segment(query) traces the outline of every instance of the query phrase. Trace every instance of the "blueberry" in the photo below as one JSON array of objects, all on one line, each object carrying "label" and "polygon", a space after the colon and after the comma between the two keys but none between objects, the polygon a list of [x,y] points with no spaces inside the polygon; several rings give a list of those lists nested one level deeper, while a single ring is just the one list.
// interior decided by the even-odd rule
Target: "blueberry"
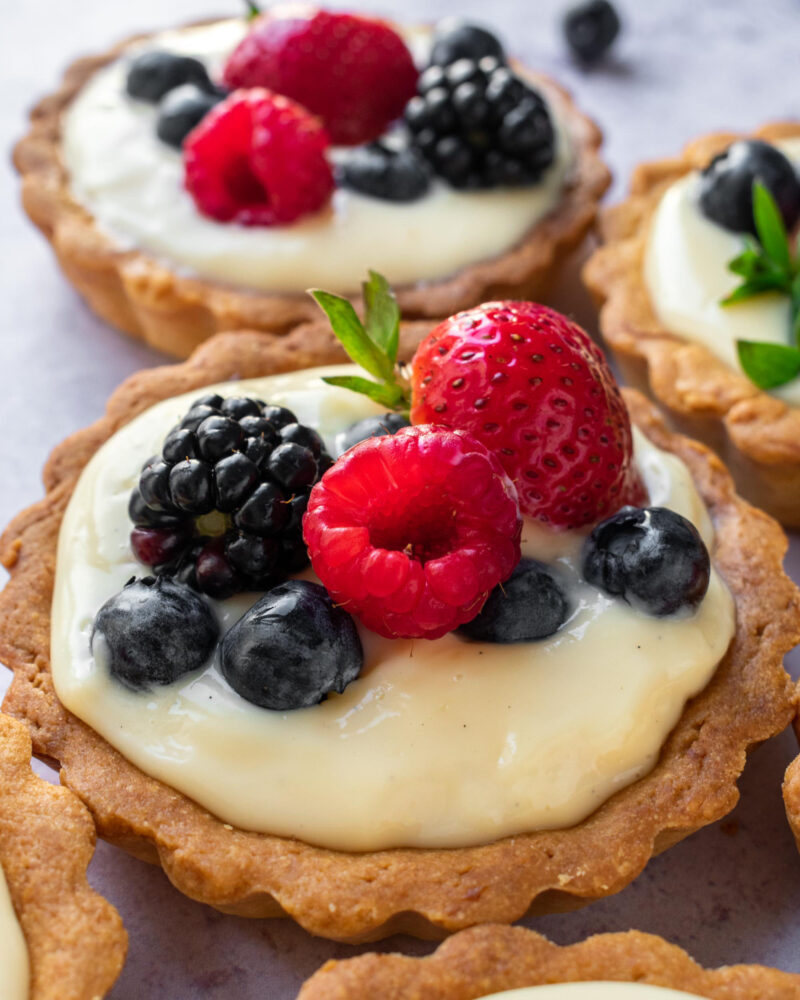
[{"label": "blueberry", "polygon": [[337,180],[340,185],[371,197],[394,202],[410,202],[418,199],[427,193],[430,185],[430,173],[423,159],[411,149],[392,150],[379,142],[348,150],[337,163]]},{"label": "blueberry", "polygon": [[185,83],[169,91],[160,102],[156,126],[156,133],[159,139],[166,144],[180,149],[186,137],[202,120],[215,105],[222,99],[221,95],[210,93],[191,83]]},{"label": "blueberry", "polygon": [[587,581],[609,594],[621,597],[634,607],[654,616],[666,616],[685,608],[694,608],[700,603],[708,588],[710,573],[709,553],[695,526],[679,514],[662,507],[642,508],[626,507],[595,527],[585,544],[583,552],[583,576]]},{"label": "blueberry", "polygon": [[392,435],[404,427],[410,426],[409,419],[400,413],[388,412],[380,415],[364,418],[353,424],[336,437],[336,451],[339,456],[358,443],[369,438]]},{"label": "blueberry", "polygon": [[569,612],[568,602],[561,587],[548,567],[533,559],[522,559],[508,580],[493,589],[480,613],[471,621],[457,629],[458,633],[475,641],[506,644],[539,640],[554,634],[565,621]]},{"label": "blueberry", "polygon": [[438,23],[434,31],[430,62],[437,65],[448,65],[460,59],[465,58],[477,61],[483,57],[490,56],[502,61],[506,58],[503,49],[498,39],[490,31],[477,25],[469,23],[457,18],[448,18]]},{"label": "blueberry", "polygon": [[211,468],[206,462],[195,459],[189,459],[177,463],[171,468],[169,479],[170,495],[175,506],[188,513],[199,515],[209,513],[214,507],[214,493]]},{"label": "blueberry", "polygon": [[183,84],[191,83],[209,93],[215,93],[215,88],[203,63],[194,58],[158,50],[153,50],[143,53],[133,59],[129,67],[126,82],[127,93],[134,98],[156,104],[170,91]]},{"label": "blueberry", "polygon": [[96,656],[107,655],[109,668],[113,676],[127,686],[139,690],[171,683],[184,674],[200,669],[210,657],[218,638],[218,625],[208,604],[188,587],[164,577],[145,577],[131,582],[101,607],[95,619],[91,639],[91,649]]},{"label": "blueberry", "polygon": [[619,17],[613,5],[607,0],[589,0],[591,2],[581,3],[569,10],[564,19],[563,28],[566,40],[574,55],[583,63],[591,63],[600,59],[608,50],[620,32],[621,25]]},{"label": "blueberry", "polygon": [[221,671],[231,687],[245,699],[267,709],[285,711],[317,704],[333,691],[342,692],[359,674],[363,665],[363,651],[354,621],[346,612],[333,604],[324,586],[306,581],[291,580],[271,590],[246,613],[226,635],[221,645]]},{"label": "blueberry", "polygon": [[756,233],[753,215],[752,189],[754,181],[759,180],[774,196],[788,230],[792,229],[800,216],[800,182],[790,161],[775,147],[761,140],[739,140],[713,159],[701,174],[699,201],[701,209],[710,220],[732,231]]}]

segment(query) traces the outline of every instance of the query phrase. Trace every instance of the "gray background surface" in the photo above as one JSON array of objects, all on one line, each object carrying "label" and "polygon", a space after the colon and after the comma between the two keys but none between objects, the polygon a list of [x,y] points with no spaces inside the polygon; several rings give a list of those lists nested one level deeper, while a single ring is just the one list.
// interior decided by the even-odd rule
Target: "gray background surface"
[{"label": "gray background surface", "polygon": [[[710,129],[753,126],[771,118],[800,117],[800,91],[796,83],[800,37],[799,0],[669,0],[619,3],[627,25],[613,60],[591,72],[579,72],[567,59],[558,31],[558,18],[565,5],[557,0],[496,0],[492,5],[466,0],[459,11],[453,0],[405,0],[404,4],[359,0],[359,8],[425,20],[458,11],[493,24],[517,54],[565,83],[605,129],[607,156],[616,176],[611,198],[620,195],[637,160],[673,154],[685,140]],[[788,732],[753,754],[741,783],[742,803],[728,820],[704,830],[651,863],[639,879],[619,895],[578,912],[528,922],[560,943],[573,942],[591,933],[636,928],[658,933],[687,948],[702,963],[761,962],[800,972],[800,861],[784,818],[780,789],[784,769],[798,747]],[[39,470],[51,446],[100,415],[110,391],[127,375],[164,358],[112,331],[89,313],[58,272],[48,247],[21,214],[13,171],[5,162],[0,170],[0,374],[0,523],[41,495]],[[119,908],[131,937],[128,963],[112,995],[115,1000],[293,998],[301,981],[328,958],[355,954],[359,950],[312,938],[287,921],[247,921],[224,916],[179,896],[160,872],[102,843],[90,870],[91,882]],[[62,67],[73,57],[101,50],[126,33],[239,10],[235,0],[135,0],[41,0],[34,4],[4,0],[0,9],[0,148],[7,150],[24,129],[24,113],[35,97],[53,88]],[[424,954],[432,946],[395,937],[380,948]],[[800,542],[794,539],[788,565],[800,582]],[[0,693],[8,681],[0,669]]]}]

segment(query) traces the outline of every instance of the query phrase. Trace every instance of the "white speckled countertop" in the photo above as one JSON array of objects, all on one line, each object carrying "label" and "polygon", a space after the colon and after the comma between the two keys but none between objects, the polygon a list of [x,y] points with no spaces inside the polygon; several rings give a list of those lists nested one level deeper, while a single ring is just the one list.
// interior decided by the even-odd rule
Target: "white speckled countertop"
[{"label": "white speckled countertop", "polygon": [[[618,0],[627,24],[613,59],[598,69],[581,73],[568,61],[558,32],[559,0],[494,0],[490,21],[528,63],[554,75],[576,93],[582,107],[597,118],[607,136],[606,154],[617,179],[612,197],[621,192],[636,161],[674,153],[686,139],[709,130],[753,126],[771,118],[800,117],[800,92],[795,83],[800,16],[797,0],[660,0]],[[658,858],[623,893],[578,912],[529,921],[529,925],[564,944],[593,933],[634,928],[657,933],[688,949],[703,965],[758,962],[800,972],[800,861],[785,821],[779,788],[785,767],[798,748],[788,732],[755,752],[741,781],[742,803],[728,819],[703,831]],[[51,446],[100,415],[109,392],[128,374],[164,359],[109,329],[91,315],[58,272],[49,249],[19,209],[17,180],[7,163],[0,172],[0,303],[0,371],[6,373],[0,397],[0,524],[41,495],[39,470]],[[112,995],[115,1000],[291,1000],[301,982],[327,959],[355,954],[355,949],[312,938],[287,921],[249,921],[228,917],[181,897],[159,871],[101,843],[90,871],[91,882],[119,908],[131,937],[128,963]],[[102,50],[127,33],[238,10],[236,0],[139,0],[134,4],[96,0],[42,0],[38,4],[6,3],[2,7],[0,148],[7,150],[24,129],[23,112],[37,96],[53,88],[59,71],[74,56]],[[401,5],[384,0],[362,0],[358,7],[425,20],[456,12],[481,18],[490,8],[476,0],[466,0],[460,9],[452,0],[407,0]],[[395,937],[378,948],[422,955],[433,946]],[[793,540],[789,569],[800,582],[800,539]],[[796,652],[789,662],[797,675],[800,657]],[[0,668],[0,693],[8,680]]]}]

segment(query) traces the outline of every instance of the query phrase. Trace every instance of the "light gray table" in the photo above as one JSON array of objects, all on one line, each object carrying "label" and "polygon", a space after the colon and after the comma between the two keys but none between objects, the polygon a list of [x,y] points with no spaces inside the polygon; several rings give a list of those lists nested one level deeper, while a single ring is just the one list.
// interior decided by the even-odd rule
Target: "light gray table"
[{"label": "light gray table", "polygon": [[[674,153],[685,140],[710,129],[752,126],[771,118],[800,117],[800,93],[796,85],[799,7],[796,0],[663,0],[659,3],[620,1],[628,25],[614,60],[598,70],[580,73],[566,58],[557,29],[557,17],[565,5],[557,0],[496,0],[492,7],[475,0],[465,0],[461,13],[489,17],[522,58],[566,83],[606,130],[607,155],[617,178],[612,196],[619,194],[637,160]],[[529,922],[562,944],[596,932],[637,928],[658,933],[689,949],[702,963],[763,962],[800,972],[800,861],[785,822],[779,790],[784,768],[797,749],[792,736],[785,734],[754,753],[741,782],[742,804],[727,821],[709,828],[658,858],[624,893],[578,912]],[[40,496],[39,470],[52,445],[98,416],[110,391],[128,374],[164,359],[104,326],[88,312],[57,271],[48,247],[21,215],[13,172],[5,165],[0,173],[0,324],[0,373],[0,523]],[[179,896],[159,871],[101,843],[89,873],[93,884],[118,906],[130,934],[129,961],[113,993],[114,1000],[293,998],[301,981],[328,958],[353,954],[358,950],[311,938],[289,922],[245,921],[224,916]],[[74,56],[101,50],[126,33],[237,10],[236,0],[139,0],[134,4],[96,0],[2,4],[0,147],[7,150],[23,128],[23,112],[37,95],[51,89],[62,66]],[[364,0],[360,7],[425,20],[457,11],[451,0],[408,0],[402,5]],[[424,954],[431,946],[395,937],[380,947]],[[788,567],[800,581],[800,544],[795,540]]]}]

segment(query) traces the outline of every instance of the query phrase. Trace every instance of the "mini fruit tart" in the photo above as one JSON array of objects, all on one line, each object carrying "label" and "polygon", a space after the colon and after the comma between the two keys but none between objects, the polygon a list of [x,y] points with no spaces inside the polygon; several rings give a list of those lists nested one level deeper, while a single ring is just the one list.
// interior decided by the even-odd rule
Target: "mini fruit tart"
[{"label": "mini fruit tart", "polygon": [[435,953],[426,958],[411,958],[396,954],[366,954],[343,961],[329,961],[303,985],[297,1000],[365,1000],[376,995],[390,1000],[537,1000],[687,1000],[698,996],[716,1000],[792,1000],[800,990],[800,976],[759,965],[738,965],[704,970],[685,951],[658,936],[636,932],[598,934],[571,946],[560,947],[532,930],[493,925],[487,925],[461,932],[439,946]]},{"label": "mini fruit tart", "polygon": [[25,210],[50,241],[66,275],[95,311],[113,325],[179,358],[217,331],[249,328],[283,333],[314,315],[304,290],[317,283],[358,300],[360,275],[371,265],[395,284],[406,317],[440,317],[492,297],[541,295],[564,257],[584,239],[610,175],[599,157],[600,133],[553,81],[512,62],[492,33],[464,22],[445,21],[433,28],[397,27],[363,16],[295,6],[276,7],[253,19],[236,18],[130,39],[102,56],[79,60],[68,69],[62,87],[33,109],[30,132],[15,148]]},{"label": "mini fruit tart", "polygon": [[72,793],[38,778],[31,769],[31,740],[26,725],[0,713],[0,967],[2,1000],[97,1000],[111,989],[124,963],[128,940],[117,911],[89,887],[85,873],[95,847],[95,830],[89,814]]},{"label": "mini fruit tart", "polygon": [[410,366],[397,366],[399,313],[385,280],[371,275],[363,324],[347,298],[313,292],[346,348],[362,364],[273,374],[273,337],[253,331],[219,335],[184,364],[138,373],[113,394],[105,418],[58,447],[45,468],[46,498],[12,522],[0,544],[11,578],[0,599],[0,656],[16,671],[6,709],[35,723],[36,749],[61,763],[63,780],[89,804],[103,837],[162,867],[180,890],[223,911],[250,916],[291,916],[313,933],[344,941],[370,940],[401,931],[431,937],[489,920],[511,922],[529,911],[573,906],[623,889],[654,854],[731,810],[747,750],[787,726],[794,706],[781,658],[800,638],[798,592],[780,569],[787,542],[777,524],[739,499],[722,464],[704,447],[670,433],[641,395],[621,394],[599,349],[578,326],[546,307],[524,302],[491,302],[446,319],[422,341]]},{"label": "mini fruit tart", "polygon": [[792,528],[800,526],[800,341],[797,229],[800,218],[800,123],[781,123],[768,125],[749,136],[726,133],[709,134],[689,144],[679,158],[642,164],[634,174],[629,198],[605,212],[601,225],[604,244],[585,265],[584,280],[602,306],[599,327],[628,382],[645,390],[659,404],[674,427],[710,445],[726,462],[744,496]]}]

